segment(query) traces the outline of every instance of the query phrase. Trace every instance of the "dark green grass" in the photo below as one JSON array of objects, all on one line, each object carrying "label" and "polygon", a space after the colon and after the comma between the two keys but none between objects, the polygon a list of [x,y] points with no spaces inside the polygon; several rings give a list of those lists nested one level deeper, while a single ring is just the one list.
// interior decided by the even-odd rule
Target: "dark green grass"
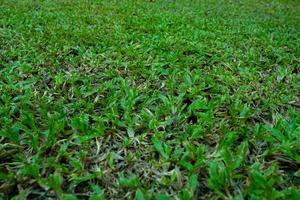
[{"label": "dark green grass", "polygon": [[300,112],[300,1],[283,1],[254,0],[226,1],[221,0],[120,1],[14,0],[0,0],[0,199],[89,199],[229,199],[300,199]]}]

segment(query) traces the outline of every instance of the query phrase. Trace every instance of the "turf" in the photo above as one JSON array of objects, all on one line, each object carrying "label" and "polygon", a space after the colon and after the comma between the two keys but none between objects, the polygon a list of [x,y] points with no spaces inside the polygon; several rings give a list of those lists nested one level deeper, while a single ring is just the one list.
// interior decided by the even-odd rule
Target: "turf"
[{"label": "turf", "polygon": [[73,0],[46,0],[42,1],[26,0],[0,0],[0,199],[155,199],[159,200],[176,199],[269,199],[300,199],[300,43],[300,2],[296,0],[158,0],[154,1],[138,0]]}]

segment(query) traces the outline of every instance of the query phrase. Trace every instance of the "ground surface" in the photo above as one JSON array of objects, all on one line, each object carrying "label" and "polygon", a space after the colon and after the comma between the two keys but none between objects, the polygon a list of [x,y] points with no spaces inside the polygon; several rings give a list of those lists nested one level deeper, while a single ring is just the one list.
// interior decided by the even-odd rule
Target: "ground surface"
[{"label": "ground surface", "polygon": [[24,0],[20,1],[0,0],[0,198],[31,199],[88,199],[174,199],[300,199],[300,115],[299,111],[300,77],[300,1],[283,1],[251,0],[229,1],[215,0],[115,1],[87,1],[48,0],[42,1]]}]

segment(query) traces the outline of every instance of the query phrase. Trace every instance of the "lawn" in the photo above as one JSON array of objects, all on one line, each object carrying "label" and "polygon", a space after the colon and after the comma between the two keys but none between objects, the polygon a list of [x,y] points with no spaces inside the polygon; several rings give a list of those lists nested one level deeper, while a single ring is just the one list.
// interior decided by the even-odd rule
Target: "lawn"
[{"label": "lawn", "polygon": [[249,199],[253,200],[300,199],[300,0],[64,0],[0,0],[0,199],[62,199],[66,200],[81,199],[135,199],[139,200],[198,199]]}]

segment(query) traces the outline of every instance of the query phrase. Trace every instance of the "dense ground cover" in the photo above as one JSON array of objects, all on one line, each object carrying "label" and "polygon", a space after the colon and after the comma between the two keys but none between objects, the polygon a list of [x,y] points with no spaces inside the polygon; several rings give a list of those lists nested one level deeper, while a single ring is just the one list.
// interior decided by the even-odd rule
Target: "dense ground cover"
[{"label": "dense ground cover", "polygon": [[299,111],[300,77],[300,1],[239,0],[234,1],[212,0],[150,1],[50,0],[41,1],[25,0],[0,0],[0,199],[34,199],[88,199],[191,199],[300,199],[300,115]]}]

